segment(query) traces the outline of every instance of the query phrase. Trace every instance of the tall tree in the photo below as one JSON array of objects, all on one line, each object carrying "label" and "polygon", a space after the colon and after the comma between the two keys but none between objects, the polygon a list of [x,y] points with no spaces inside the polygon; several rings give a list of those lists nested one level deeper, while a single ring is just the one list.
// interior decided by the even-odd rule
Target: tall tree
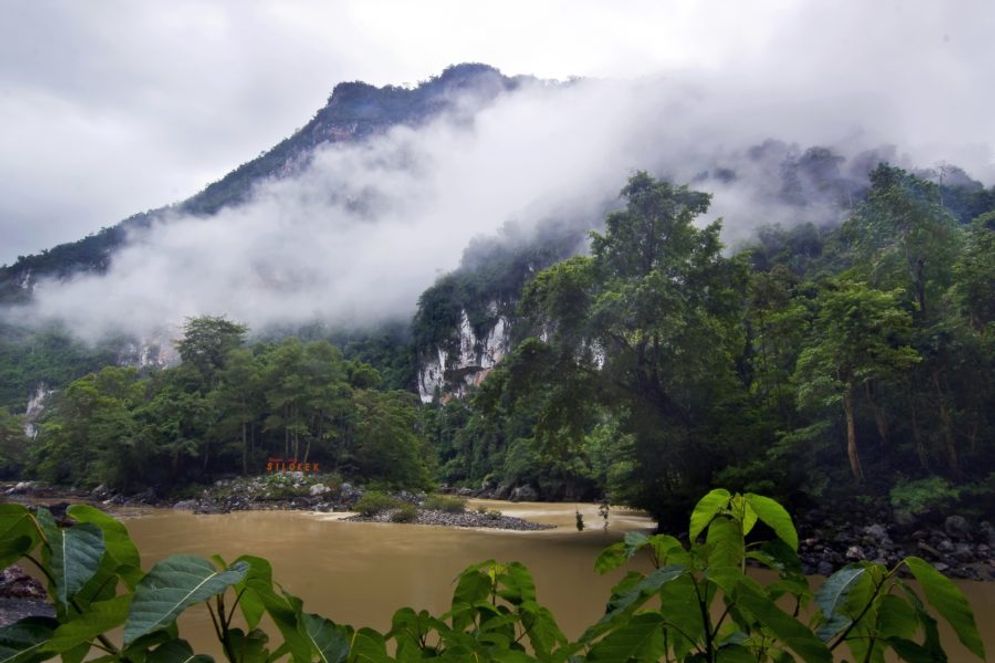
[{"label": "tall tree", "polygon": [[176,347],[183,362],[199,370],[208,388],[216,385],[219,372],[224,366],[229,353],[243,344],[247,330],[246,326],[230,321],[223,317],[202,316],[187,319],[183,337],[176,342]]},{"label": "tall tree", "polygon": [[641,488],[640,503],[664,518],[686,508],[696,488],[708,482],[722,434],[717,413],[737,390],[734,356],[745,344],[738,323],[742,310],[736,293],[744,287],[740,266],[722,256],[718,221],[701,228],[694,220],[708,209],[709,195],[636,173],[621,191],[626,207],[608,215],[604,234],[592,233],[592,257],[567,260],[538,275],[526,291],[521,309],[530,316],[535,337],[521,344],[499,374],[505,381],[505,387],[491,386],[484,400],[493,403],[509,396],[521,402],[539,398],[538,432],[576,446],[600,414],[591,405],[598,402],[619,416],[621,433],[633,435],[634,479]]},{"label": "tall tree", "polygon": [[837,406],[842,404],[846,429],[846,451],[853,477],[859,482],[864,478],[857,437],[855,403],[861,389],[873,382],[895,379],[900,371],[920,361],[918,353],[907,344],[911,331],[911,316],[899,306],[902,291],[879,291],[861,282],[846,282],[828,286],[821,292],[818,300],[819,310],[809,341],[799,358],[795,377],[799,384],[798,399],[803,406]]}]

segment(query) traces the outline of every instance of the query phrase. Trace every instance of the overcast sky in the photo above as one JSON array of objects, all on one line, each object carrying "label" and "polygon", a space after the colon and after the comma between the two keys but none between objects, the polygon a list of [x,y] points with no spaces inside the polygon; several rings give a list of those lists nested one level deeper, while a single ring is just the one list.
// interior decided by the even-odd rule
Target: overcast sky
[{"label": "overcast sky", "polygon": [[666,74],[752,80],[751,95],[766,81],[816,99],[825,94],[827,115],[841,88],[878,111],[914,104],[922,107],[906,132],[911,141],[922,135],[923,117],[930,122],[926,142],[944,148],[930,153],[965,163],[989,183],[993,160],[992,65],[995,60],[995,6],[988,0],[917,2],[883,0],[872,2],[682,1],[612,2],[555,1],[447,2],[330,2],[264,1],[1,0],[0,5],[0,264],[112,224],[133,213],[181,200],[293,132],[322,106],[335,83],[346,80],[412,85],[457,62],[481,60],[510,74],[529,73],[544,77],[635,77]]}]

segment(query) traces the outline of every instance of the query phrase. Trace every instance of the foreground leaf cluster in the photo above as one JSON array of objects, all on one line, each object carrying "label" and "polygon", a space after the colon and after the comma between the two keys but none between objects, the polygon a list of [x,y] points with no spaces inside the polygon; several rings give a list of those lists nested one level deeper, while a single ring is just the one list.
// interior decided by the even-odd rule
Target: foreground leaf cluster
[{"label": "foreground leaf cluster", "polygon": [[[954,584],[924,561],[911,556],[893,568],[865,562],[844,567],[813,593],[797,558],[798,537],[790,515],[772,498],[716,489],[700,499],[691,517],[687,544],[670,535],[633,533],[602,551],[594,564],[598,574],[617,570],[638,556],[649,558],[653,569],[649,574],[630,569],[614,587],[602,618],[572,641],[563,633],[550,610],[539,603],[532,576],[522,563],[487,561],[469,567],[458,576],[450,610],[439,616],[405,607],[396,612],[387,633],[340,624],[304,610],[302,601],[274,583],[269,561],[246,555],[233,561],[176,554],[142,572],[138,551],[121,523],[91,506],[70,506],[68,522],[58,523],[45,507],[32,511],[20,505],[0,505],[0,567],[20,560],[34,565],[46,576],[56,618],[31,617],[0,629],[0,663],[31,663],[59,656],[68,663],[90,660],[142,663],[205,662],[212,658],[195,652],[179,631],[176,617],[192,606],[206,603],[225,659],[234,663],[260,663],[277,660],[330,663],[436,660],[513,662],[634,661],[734,662],[753,661],[830,663],[839,650],[855,661],[884,661],[886,651],[905,661],[947,661],[938,633],[938,618],[948,622],[965,649],[984,660],[984,648],[968,602]],[[763,584],[746,572],[748,563],[771,570],[776,578]],[[279,642],[259,627],[266,616],[275,627]]]}]

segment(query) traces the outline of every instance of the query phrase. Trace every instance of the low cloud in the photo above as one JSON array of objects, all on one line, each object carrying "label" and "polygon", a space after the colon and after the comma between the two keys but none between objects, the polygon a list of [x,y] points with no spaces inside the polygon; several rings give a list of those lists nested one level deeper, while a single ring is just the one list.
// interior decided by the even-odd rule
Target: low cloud
[{"label": "low cloud", "polygon": [[[87,339],[120,330],[144,337],[195,314],[227,315],[259,329],[318,321],[356,328],[412,314],[419,294],[444,272],[455,268],[471,238],[493,234],[508,221],[527,229],[552,216],[589,224],[611,205],[628,175],[639,168],[713,192],[713,209],[703,222],[722,215],[727,242],[738,243],[760,224],[826,220],[838,213],[837,198],[850,195],[880,157],[915,168],[957,163],[986,184],[992,184],[995,125],[984,98],[992,18],[975,21],[948,8],[913,13],[904,6],[886,9],[859,3],[829,13],[811,5],[784,20],[764,48],[746,49],[740,59],[725,57],[721,67],[684,67],[662,75],[528,86],[458,116],[444,116],[418,128],[399,127],[366,143],[320,147],[308,167],[291,178],[261,183],[248,203],[205,219],[172,215],[133,235],[114,258],[106,274],[37,283],[33,305],[19,314],[33,321],[61,320]],[[827,146],[845,159],[830,164],[843,183],[827,195],[798,184],[806,199],[793,204],[785,194],[783,164],[801,162],[810,146]],[[858,37],[845,38],[853,22],[864,26]]]}]

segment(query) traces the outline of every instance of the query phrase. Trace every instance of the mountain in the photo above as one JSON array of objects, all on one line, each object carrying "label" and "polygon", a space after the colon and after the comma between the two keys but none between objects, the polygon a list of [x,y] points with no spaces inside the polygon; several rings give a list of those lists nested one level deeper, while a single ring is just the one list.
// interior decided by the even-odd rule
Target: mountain
[{"label": "mountain", "polygon": [[[458,268],[440,277],[422,293],[411,325],[394,323],[390,328],[307,331],[290,323],[268,334],[319,334],[340,341],[365,361],[389,366],[390,384],[418,391],[422,401],[460,396],[478,384],[516,343],[516,308],[520,290],[536,272],[564,258],[585,251],[588,231],[600,229],[604,214],[618,203],[606,190],[585,207],[568,207],[507,225],[491,236],[479,237],[466,246]],[[420,131],[438,117],[449,117],[454,125],[471,125],[500,99],[533,89],[569,92],[572,84],[551,84],[529,76],[510,77],[484,64],[459,64],[413,88],[347,82],[336,85],[327,102],[299,131],[193,196],[168,207],[140,213],[78,241],[58,246],[0,268],[0,305],[29,302],[39,280],[68,280],[80,275],[104,273],[127,246],[132,232],[191,218],[209,223],[219,214],[251,205],[254,193],[268,184],[290,181],[305,172],[324,147],[364,146],[400,127]],[[758,143],[734,146],[684,162],[666,152],[666,141],[639,152],[657,177],[689,182],[692,187],[713,192],[715,202],[736,201],[731,211],[741,216],[728,225],[739,229],[733,240],[751,239],[757,226],[782,221],[789,226],[810,224],[814,231],[836,224],[862,201],[868,186],[867,174],[878,162],[896,160],[895,148],[875,148],[846,156],[827,146],[800,146],[773,138]],[[103,339],[95,347],[78,343],[71,328],[25,328],[0,310],[0,404],[22,409],[30,397],[109,362],[160,365],[168,355],[169,334],[154,339],[119,336]],[[943,171],[922,173],[942,185],[944,204],[964,222],[992,206],[994,194],[956,167],[948,166]],[[595,134],[579,134],[568,138],[597,145]],[[601,95],[598,103],[612,102],[612,96]],[[511,116],[526,123],[535,116]]]},{"label": "mountain", "polygon": [[14,265],[0,267],[0,303],[24,302],[30,295],[32,285],[42,278],[65,279],[82,272],[101,272],[107,269],[115,252],[127,239],[129,231],[142,228],[176,215],[210,217],[223,208],[238,206],[248,201],[255,187],[264,181],[289,177],[300,172],[310,161],[315,149],[323,145],[358,143],[384,133],[397,126],[416,127],[443,113],[458,112],[469,97],[477,108],[504,93],[537,81],[529,76],[508,77],[489,65],[467,63],[452,66],[414,88],[391,86],[376,87],[363,82],[344,82],[336,85],[326,104],[299,130],[257,158],[243,164],[190,198],[170,206],[139,213],[75,242],[62,244],[35,255],[19,257]]}]

